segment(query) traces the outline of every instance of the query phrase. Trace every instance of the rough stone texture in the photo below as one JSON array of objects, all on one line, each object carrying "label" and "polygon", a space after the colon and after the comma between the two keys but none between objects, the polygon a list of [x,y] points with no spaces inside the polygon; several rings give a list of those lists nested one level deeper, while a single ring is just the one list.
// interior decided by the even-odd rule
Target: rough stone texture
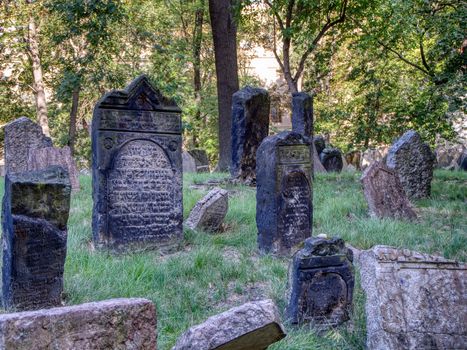
[{"label": "rough stone texture", "polygon": [[174,102],[165,98],[149,82],[145,76],[139,76],[125,90],[108,92],[95,106],[92,125],[93,215],[93,239],[96,246],[119,250],[156,248],[164,251],[173,249],[182,238],[183,213],[182,202],[181,111]]},{"label": "rough stone texture", "polygon": [[40,170],[46,168],[51,165],[58,165],[66,169],[69,175],[72,190],[79,191],[79,180],[78,173],[75,162],[71,154],[70,148],[67,146],[63,148],[46,147],[29,150],[28,165],[28,170],[31,171]]},{"label": "rough stone texture", "polygon": [[398,176],[395,171],[390,169],[382,162],[375,162],[368,167],[364,172],[361,178],[364,193],[369,209],[370,215],[374,217],[383,218],[387,217],[401,219],[399,218],[412,219],[416,218],[416,214],[413,209],[401,184]]},{"label": "rough stone texture", "polygon": [[296,132],[308,137],[313,137],[313,98],[309,94],[302,92],[292,93],[292,131]]},{"label": "rough stone texture", "polygon": [[387,147],[377,147],[379,148],[374,148],[368,149],[361,154],[359,169],[364,170],[371,164],[378,161],[382,161],[386,156],[388,152],[389,148]]},{"label": "rough stone texture", "polygon": [[25,173],[10,173],[6,175],[2,217],[3,235],[3,253],[2,282],[3,306],[7,309],[29,310],[57,306],[61,304],[61,295],[63,288],[63,274],[66,255],[67,229],[67,222],[69,213],[71,188],[68,175],[62,167],[53,166],[43,170]]},{"label": "rough stone texture", "polygon": [[312,162],[311,157],[311,139],[297,133],[284,131],[274,136],[270,136],[263,141],[257,153],[257,192],[256,196],[257,202],[256,220],[258,231],[258,244],[261,252],[283,255],[291,253],[294,248],[312,235],[312,192],[313,186],[311,175]]},{"label": "rough stone texture", "polygon": [[441,257],[428,255],[406,250],[400,250],[385,246],[375,246],[370,250],[362,252],[360,259],[361,282],[366,295],[367,345],[369,350],[398,349],[465,349],[467,342],[467,265],[445,259]]},{"label": "rough stone texture", "polygon": [[343,159],[342,154],[340,150],[336,148],[326,148],[321,152],[320,156],[321,162],[327,172],[341,172],[343,168]]},{"label": "rough stone texture", "polygon": [[194,158],[189,152],[185,151],[183,151],[182,155],[183,173],[197,173],[197,169],[196,162]]},{"label": "rough stone texture", "polygon": [[286,311],[287,319],[296,324],[311,323],[317,330],[323,330],[340,325],[350,318],[354,285],[354,280],[352,262],[352,250],[348,249],[342,239],[338,238],[327,239],[323,238],[310,238],[305,241],[305,247],[294,255],[289,270],[288,293],[288,305]]},{"label": "rough stone texture", "polygon": [[187,152],[194,158],[197,172],[209,172],[209,160],[206,151],[201,149],[194,149]]},{"label": "rough stone texture", "polygon": [[199,229],[214,232],[219,230],[223,222],[228,209],[228,192],[220,188],[216,187],[209,192],[206,196],[196,203],[189,216],[186,222],[186,226],[194,230]]},{"label": "rough stone texture", "polygon": [[326,143],[325,138],[321,135],[317,135],[313,137],[313,139],[316,151],[317,151],[318,155],[321,155],[322,151],[326,148]]},{"label": "rough stone texture", "polygon": [[0,349],[28,350],[32,349],[39,350],[54,349],[67,350],[106,350],[110,349],[117,350],[135,349],[144,350],[156,350],[156,317],[155,308],[152,302],[147,299],[115,299],[72,306],[25,312],[0,315]]},{"label": "rough stone texture", "polygon": [[422,198],[430,196],[431,188],[431,183],[433,175],[433,168],[435,157],[428,145],[422,142],[420,135],[416,132],[411,130],[407,132],[391,146],[387,156],[386,163],[389,168],[395,169],[400,179],[402,185],[409,199],[418,198]]},{"label": "rough stone texture", "polygon": [[43,134],[40,126],[26,117],[21,117],[11,122],[5,126],[5,137],[4,141],[5,147],[5,165],[6,173],[16,173],[28,171],[28,157],[30,149],[49,147],[53,146],[51,139]]},{"label": "rough stone texture", "polygon": [[250,182],[254,183],[256,176],[255,172],[256,166],[256,152],[263,139],[267,137],[269,132],[269,118],[270,102],[268,94],[266,90],[247,86],[232,95],[232,158],[230,171],[232,176],[246,182]]},{"label": "rough stone texture", "polygon": [[260,300],[262,301],[250,302],[238,307],[233,308],[225,312],[209,318],[202,324],[192,327],[179,338],[172,350],[265,350],[270,345],[280,340],[285,337],[285,331],[281,323],[279,312],[272,300]]},{"label": "rough stone texture", "polygon": [[453,170],[456,166],[457,161],[462,154],[466,148],[464,145],[451,142],[444,140],[438,140],[438,144],[434,151],[436,158],[436,167],[449,170]]},{"label": "rough stone texture", "polygon": [[458,165],[461,170],[467,171],[467,151],[464,151],[459,157],[458,161]]}]

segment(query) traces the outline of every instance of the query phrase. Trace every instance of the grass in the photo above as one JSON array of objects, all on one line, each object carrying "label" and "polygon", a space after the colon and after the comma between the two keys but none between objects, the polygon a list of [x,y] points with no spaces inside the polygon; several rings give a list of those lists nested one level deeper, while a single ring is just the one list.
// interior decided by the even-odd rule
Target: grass
[{"label": "grass", "polygon": [[[258,255],[256,247],[255,188],[236,185],[227,185],[232,192],[226,221],[227,231],[221,234],[211,235],[200,232],[185,231],[184,249],[172,255],[160,256],[157,252],[117,255],[92,249],[91,240],[91,177],[81,176],[81,192],[73,195],[68,226],[68,252],[65,269],[65,300],[68,305],[120,297],[145,297],[156,303],[158,323],[158,350],[171,349],[179,335],[191,326],[204,321],[207,317],[250,300],[272,297],[282,311],[286,304],[285,296],[287,276],[288,260]],[[324,233],[330,236],[340,236],[355,247],[365,249],[379,243],[435,254],[462,261],[467,261],[467,173],[442,171],[436,171],[432,188],[432,198],[415,202],[419,218],[416,222],[371,219],[367,213],[367,208],[360,186],[358,173],[350,173],[317,175],[314,184],[314,235]],[[365,342],[364,296],[357,275],[352,322],[338,329],[319,335],[308,327],[298,328],[287,326],[288,337],[268,349],[276,350],[339,349],[363,349]],[[189,187],[214,178],[223,179],[227,174],[192,174],[184,178],[184,216],[208,190]]]}]

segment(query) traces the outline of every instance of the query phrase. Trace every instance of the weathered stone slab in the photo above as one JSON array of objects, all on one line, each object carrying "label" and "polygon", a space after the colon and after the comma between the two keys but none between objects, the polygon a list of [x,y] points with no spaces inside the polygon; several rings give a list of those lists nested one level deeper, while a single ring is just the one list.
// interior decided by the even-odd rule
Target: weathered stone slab
[{"label": "weathered stone slab", "polygon": [[272,300],[260,300],[262,301],[250,302],[238,307],[233,308],[225,312],[209,318],[202,324],[192,327],[179,338],[172,350],[265,350],[270,345],[280,340],[286,336],[284,328],[282,325],[277,307]]},{"label": "weathered stone slab", "polygon": [[364,172],[361,178],[364,193],[369,209],[370,215],[374,217],[382,218],[386,217],[400,219],[400,218],[413,219],[417,217],[403,189],[396,171],[389,169],[383,162],[374,162]]},{"label": "weathered stone slab", "polygon": [[343,161],[342,154],[340,150],[336,148],[325,148],[320,154],[320,159],[322,164],[328,173],[329,172],[341,172],[343,168]]},{"label": "weathered stone slab", "polygon": [[48,349],[73,350],[105,350],[109,349],[122,350],[127,349],[156,350],[156,314],[154,304],[147,299],[115,299],[72,306],[25,312],[0,315],[0,349],[26,350],[35,349],[39,350]]},{"label": "weathered stone slab", "polygon": [[370,250],[362,252],[360,256],[361,274],[361,282],[366,295],[367,345],[369,350],[398,349],[464,349],[467,343],[467,265],[443,258],[385,246],[375,246]]},{"label": "weathered stone slab", "polygon": [[5,154],[5,165],[6,173],[16,173],[28,171],[28,159],[29,151],[33,149],[53,146],[51,139],[42,133],[42,128],[27,117],[21,117],[11,122],[5,126],[5,138],[4,142],[5,146],[4,150]]},{"label": "weathered stone slab", "polygon": [[292,131],[296,132],[308,137],[313,137],[313,100],[312,96],[306,93],[302,92],[292,93]]},{"label": "weathered stone slab", "polygon": [[326,147],[326,143],[325,138],[321,135],[315,135],[314,137],[313,135],[313,140],[315,148],[319,156],[320,156],[322,152]]},{"label": "weathered stone slab", "polygon": [[193,149],[187,152],[194,158],[197,172],[209,172],[209,160],[206,151],[201,149]]},{"label": "weathered stone slab", "polygon": [[183,173],[197,173],[197,169],[196,162],[194,158],[189,152],[185,151],[183,151],[182,154],[182,159]]},{"label": "weathered stone slab", "polygon": [[256,152],[263,139],[267,137],[269,132],[269,119],[270,101],[267,91],[263,89],[248,86],[235,93],[232,97],[232,158],[230,171],[232,177],[238,178],[242,181],[254,183],[256,176],[255,172],[256,166]]},{"label": "weathered stone slab", "polygon": [[66,172],[62,167],[54,166],[40,171],[24,173],[9,173],[6,177],[2,219],[3,233],[2,300],[4,308],[8,309],[27,310],[57,306],[61,304],[61,295],[63,288],[63,274],[66,255],[67,229],[67,223],[69,212],[71,186]]},{"label": "weathered stone slab", "polygon": [[96,246],[118,250],[154,248],[164,250],[172,249],[181,240],[183,219],[182,200],[181,111],[174,102],[166,99],[149,82],[148,77],[140,76],[131,83],[125,90],[108,92],[95,106],[92,127],[93,201],[93,239]]},{"label": "weathered stone slab", "polygon": [[459,169],[466,171],[467,171],[467,151],[465,151],[459,156],[458,163]]},{"label": "weathered stone slab", "polygon": [[319,156],[315,146],[313,145],[313,172],[316,173],[325,173],[327,172],[323,165],[322,164]]},{"label": "weathered stone slab", "polygon": [[62,148],[50,147],[37,148],[37,149],[29,149],[28,164],[28,171],[34,171],[44,169],[52,165],[58,165],[66,169],[69,175],[72,190],[79,191],[79,180],[77,168],[69,147],[66,146]]},{"label": "weathered stone slab", "polygon": [[258,231],[258,243],[260,251],[280,255],[286,255],[292,252],[295,246],[302,242],[312,234],[312,191],[313,187],[312,180],[311,139],[297,133],[284,131],[274,136],[270,136],[263,141],[257,153],[257,205],[256,220]]},{"label": "weathered stone slab", "polygon": [[289,270],[287,318],[294,324],[311,323],[317,330],[323,330],[340,325],[350,318],[354,285],[354,280],[352,262],[352,251],[346,247],[344,241],[338,238],[329,239],[325,238],[310,238],[305,241],[305,247],[294,255]]},{"label": "weathered stone slab", "polygon": [[186,222],[186,226],[194,230],[200,229],[207,231],[214,232],[219,230],[223,222],[228,209],[228,192],[220,188],[216,187],[200,200],[196,204],[192,210]]},{"label": "weathered stone slab", "polygon": [[435,157],[429,146],[422,142],[420,135],[416,132],[412,130],[406,132],[403,136],[393,143],[389,150],[386,161],[389,168],[395,169],[400,179],[402,185],[409,199],[418,198],[422,198],[430,196],[431,190],[431,183],[433,175],[433,170]]},{"label": "weathered stone slab", "polygon": [[349,165],[352,165],[353,166],[355,170],[360,170],[360,168],[362,153],[359,151],[354,150],[349,152],[344,155],[344,159],[345,159],[349,167]]},{"label": "weathered stone slab", "polygon": [[387,155],[388,151],[388,147],[384,146],[384,147],[371,148],[364,151],[361,155],[359,169],[364,170],[370,165],[375,162],[380,161],[384,161],[384,160]]}]

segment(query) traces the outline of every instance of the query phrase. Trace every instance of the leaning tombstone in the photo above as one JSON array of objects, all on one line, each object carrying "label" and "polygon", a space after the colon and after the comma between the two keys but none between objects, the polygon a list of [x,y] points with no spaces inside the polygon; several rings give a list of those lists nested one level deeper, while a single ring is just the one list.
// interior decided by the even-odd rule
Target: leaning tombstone
[{"label": "leaning tombstone", "polygon": [[422,141],[420,135],[416,132],[411,130],[406,132],[403,136],[393,143],[389,150],[386,161],[388,167],[395,170],[399,176],[402,185],[409,199],[413,199],[422,198],[430,196],[431,190],[431,183],[433,176],[433,169],[435,160],[435,156],[428,145]]},{"label": "leaning tombstone", "polygon": [[209,172],[209,160],[206,151],[201,149],[193,149],[187,152],[194,158],[197,172]]},{"label": "leaning tombstone", "polygon": [[268,346],[280,340],[286,336],[285,331],[280,319],[279,311],[273,301],[268,299],[259,301],[247,303],[211,317],[201,324],[193,327],[180,336],[172,350],[262,350],[266,350]]},{"label": "leaning tombstone", "polygon": [[394,170],[390,169],[382,162],[374,162],[365,170],[361,178],[361,182],[363,187],[364,195],[368,204],[369,210],[371,216],[380,218],[413,219],[417,217],[403,189],[398,176]]},{"label": "leaning tombstone", "polygon": [[186,222],[186,226],[193,230],[197,230],[199,229],[211,232],[215,232],[219,230],[223,222],[228,209],[228,192],[220,188],[216,187],[209,192],[209,193],[196,203],[189,216]]},{"label": "leaning tombstone", "polygon": [[182,154],[182,163],[183,173],[197,173],[197,169],[196,162],[194,158],[189,152],[185,151],[183,151]]},{"label": "leaning tombstone", "polygon": [[326,148],[321,152],[320,157],[320,159],[322,164],[328,173],[329,172],[341,172],[343,168],[343,159],[342,154],[340,150],[336,148]]},{"label": "leaning tombstone", "polygon": [[294,255],[289,270],[288,293],[288,305],[286,309],[287,318],[294,324],[302,324],[309,323],[318,331],[326,330],[339,325],[350,319],[350,314],[352,307],[352,301],[354,285],[353,262],[352,251],[346,247],[344,241],[339,238],[310,238],[305,241],[305,247]]},{"label": "leaning tombstone", "polygon": [[2,281],[3,307],[7,309],[28,310],[57,306],[61,305],[61,296],[63,289],[63,276],[66,253],[67,231],[67,222],[69,213],[71,188],[68,175],[62,167],[53,166],[42,170],[25,173],[8,173],[5,180],[5,192],[3,200],[3,254]]},{"label": "leaning tombstone", "polygon": [[93,118],[92,131],[93,207],[93,238],[95,246],[109,248],[117,251],[131,249],[149,249],[154,248],[166,251],[174,248],[181,241],[183,220],[182,200],[181,111],[174,101],[167,99],[151,85],[147,77],[139,76],[125,90],[108,92],[95,106]]},{"label": "leaning tombstone", "polygon": [[284,131],[276,135],[270,136],[263,141],[257,152],[257,205],[256,220],[258,231],[258,243],[260,251],[280,255],[287,255],[299,244],[312,235],[312,182],[311,139],[295,132]]},{"label": "leaning tombstone", "polygon": [[467,342],[467,324],[466,320],[467,304],[467,264],[445,259],[438,256],[429,255],[407,250],[400,250],[386,246],[376,246],[360,254],[361,283],[366,296],[367,349],[371,350],[396,349],[465,349]]},{"label": "leaning tombstone", "polygon": [[6,173],[19,173],[28,171],[28,159],[30,150],[33,149],[53,146],[51,139],[43,134],[41,126],[35,123],[26,117],[21,117],[11,122],[5,126],[5,137],[4,142],[5,146],[4,150],[5,154],[5,165]]},{"label": "leaning tombstone", "polygon": [[268,92],[264,89],[247,86],[233,94],[232,99],[232,155],[230,172],[233,178],[237,178],[247,183],[254,183],[256,178],[255,170],[256,168],[256,152],[263,139],[267,137],[269,132],[269,118],[270,102]]},{"label": "leaning tombstone", "polygon": [[318,135],[313,137],[313,140],[315,148],[318,154],[318,156],[320,156],[322,152],[326,147],[326,143],[325,139],[322,135]]}]

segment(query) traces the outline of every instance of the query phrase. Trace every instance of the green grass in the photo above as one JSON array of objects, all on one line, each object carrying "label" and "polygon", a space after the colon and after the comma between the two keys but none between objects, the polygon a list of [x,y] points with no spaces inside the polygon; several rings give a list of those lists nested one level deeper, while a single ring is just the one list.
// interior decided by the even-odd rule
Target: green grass
[{"label": "green grass", "polygon": [[[226,222],[227,229],[223,234],[211,235],[200,232],[185,231],[184,249],[174,254],[162,256],[155,252],[119,255],[93,250],[91,243],[91,217],[92,205],[90,177],[81,177],[81,191],[73,195],[68,230],[68,252],[65,270],[65,300],[68,305],[119,297],[146,297],[157,305],[158,331],[158,350],[171,349],[179,335],[191,326],[204,321],[207,317],[250,300],[265,298],[274,298],[282,312],[286,304],[285,296],[287,276],[288,260],[259,255],[256,248],[255,188],[231,185],[221,186],[232,190]],[[415,222],[373,219],[369,217],[359,182],[360,173],[352,173],[317,175],[314,185],[314,235],[325,233],[331,236],[340,236],[357,248],[366,249],[376,244],[386,244],[436,254],[462,261],[467,261],[467,173],[437,171],[433,180],[432,197],[415,203],[420,218]],[[344,327],[319,335],[308,327],[296,328],[287,325],[288,337],[269,348],[273,350],[340,349],[363,349],[365,342],[364,298],[357,275],[352,321]],[[194,174],[184,178],[184,214],[185,218],[195,203],[206,193],[206,189],[192,189],[191,185],[213,179],[224,179],[227,174]]]}]

